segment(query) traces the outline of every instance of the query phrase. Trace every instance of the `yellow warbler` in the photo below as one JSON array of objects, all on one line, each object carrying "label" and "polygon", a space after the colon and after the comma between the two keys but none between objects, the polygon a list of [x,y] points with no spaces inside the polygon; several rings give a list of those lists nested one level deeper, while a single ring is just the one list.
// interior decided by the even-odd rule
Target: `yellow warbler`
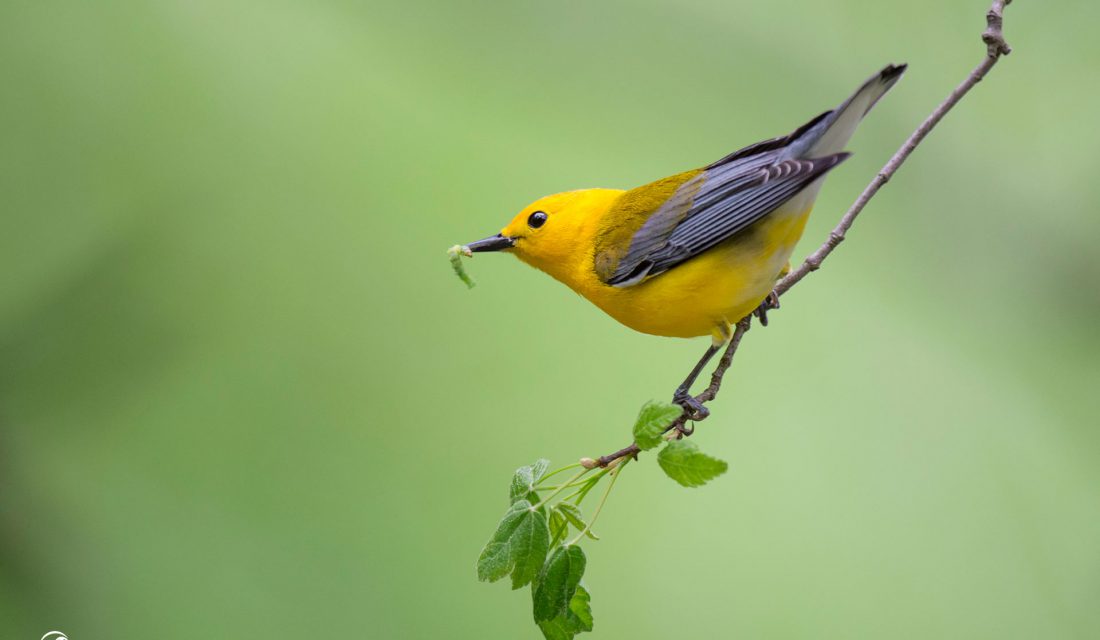
[{"label": "yellow warbler", "polygon": [[623,324],[643,333],[675,337],[712,336],[712,344],[673,397],[694,418],[704,417],[707,411],[690,396],[690,387],[705,365],[731,335],[731,325],[756,309],[764,322],[767,310],[778,305],[771,294],[775,282],[789,271],[789,258],[802,233],[825,174],[849,156],[842,151],[864,115],[907,69],[905,64],[885,66],[837,108],[820,115],[788,135],[750,145],[704,167],[683,172],[628,191],[613,189],[584,189],[543,197],[525,208],[498,234],[466,245],[471,252],[506,251],[562,282]]}]

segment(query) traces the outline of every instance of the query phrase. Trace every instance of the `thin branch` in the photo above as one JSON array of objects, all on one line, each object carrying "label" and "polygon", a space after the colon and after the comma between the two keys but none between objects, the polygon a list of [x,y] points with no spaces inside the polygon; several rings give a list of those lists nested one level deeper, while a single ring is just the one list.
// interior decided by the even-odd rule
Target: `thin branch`
[{"label": "thin branch", "polygon": [[817,270],[825,259],[845,238],[847,232],[867,204],[890,179],[924,139],[942,119],[991,69],[1001,56],[1009,54],[1010,49],[1003,39],[1002,28],[1003,21],[1002,12],[1010,0],[996,0],[987,15],[988,26],[982,37],[987,44],[987,55],[959,86],[955,88],[948,96],[909,137],[864,190],[829,235],[825,243],[806,259],[799,268],[791,272],[776,286],[776,293],[781,296],[810,273]]},{"label": "thin branch", "polygon": [[[819,269],[824,260],[843,242],[849,229],[866,206],[950,110],[979,82],[983,79],[1000,59],[1012,51],[1003,36],[1003,11],[1012,0],[995,0],[986,15],[987,26],[981,37],[987,48],[985,57],[928,117],[924,120],[876,175],[846,212],[823,244],[776,285],[775,292],[780,297],[811,273]],[[721,386],[723,376],[730,366],[745,333],[750,329],[752,314],[737,322],[736,329],[711,378],[710,385],[694,398],[702,404],[715,398]],[[641,450],[635,443],[599,458],[595,461],[600,467],[625,456],[636,457]],[[667,428],[678,432],[673,437],[679,438],[691,435],[694,429],[686,429],[687,416],[683,415]]]}]

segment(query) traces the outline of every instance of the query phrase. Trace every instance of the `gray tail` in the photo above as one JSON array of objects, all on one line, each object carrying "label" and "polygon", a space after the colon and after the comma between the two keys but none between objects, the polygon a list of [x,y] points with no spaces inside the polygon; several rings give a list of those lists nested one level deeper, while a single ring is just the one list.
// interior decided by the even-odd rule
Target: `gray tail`
[{"label": "gray tail", "polygon": [[870,78],[846,100],[835,109],[819,116],[790,136],[793,140],[787,148],[793,157],[815,158],[835,154],[842,151],[865,115],[898,80],[907,68],[906,64],[894,65],[892,63]]}]

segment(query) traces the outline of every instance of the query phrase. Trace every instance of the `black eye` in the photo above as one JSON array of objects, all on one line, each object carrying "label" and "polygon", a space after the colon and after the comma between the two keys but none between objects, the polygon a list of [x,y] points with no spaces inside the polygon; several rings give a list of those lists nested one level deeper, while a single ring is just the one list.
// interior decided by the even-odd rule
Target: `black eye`
[{"label": "black eye", "polygon": [[539,229],[547,221],[548,215],[544,212],[540,211],[536,211],[529,216],[527,223],[533,229]]}]

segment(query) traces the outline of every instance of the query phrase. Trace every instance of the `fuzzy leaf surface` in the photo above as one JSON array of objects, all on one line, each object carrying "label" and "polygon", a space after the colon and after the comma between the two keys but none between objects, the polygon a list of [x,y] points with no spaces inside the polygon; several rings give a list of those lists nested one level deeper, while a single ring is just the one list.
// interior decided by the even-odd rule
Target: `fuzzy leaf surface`
[{"label": "fuzzy leaf surface", "polygon": [[509,493],[510,503],[514,503],[522,499],[530,499],[534,495],[533,488],[539,481],[545,473],[549,465],[549,461],[545,459],[539,459],[533,465],[529,465],[518,468],[515,472],[512,479]]},{"label": "fuzzy leaf surface", "polygon": [[674,440],[659,452],[657,458],[659,465],[669,477],[685,487],[698,487],[727,471],[728,465],[725,461],[719,460],[701,452],[695,443],[684,440]]},{"label": "fuzzy leaf surface", "polygon": [[549,547],[549,533],[545,516],[540,512],[532,509],[531,503],[521,499],[513,504],[505,514],[494,533],[480,554],[477,564],[478,580],[494,582],[511,573],[513,590],[531,582],[537,575],[542,566]]},{"label": "fuzzy leaf surface", "polygon": [[593,627],[593,617],[590,602],[590,595],[583,586],[578,585],[567,612],[548,621],[538,624],[546,640],[572,640],[578,633],[591,631]]},{"label": "fuzzy leaf surface", "polygon": [[560,616],[566,616],[570,609],[570,604],[576,593],[586,565],[586,556],[578,545],[557,547],[551,554],[537,580],[532,593],[534,619],[536,623],[548,622]]},{"label": "fuzzy leaf surface", "polygon": [[[584,519],[580,508],[573,504],[563,502],[556,506],[556,509],[560,511],[563,517],[576,528],[578,532],[585,530],[588,526]],[[600,539],[588,529],[586,536],[594,540]]]},{"label": "fuzzy leaf surface", "polygon": [[655,401],[648,401],[641,409],[633,428],[633,435],[635,443],[643,450],[649,450],[659,445],[666,428],[674,422],[683,412],[683,408],[678,405]]}]

